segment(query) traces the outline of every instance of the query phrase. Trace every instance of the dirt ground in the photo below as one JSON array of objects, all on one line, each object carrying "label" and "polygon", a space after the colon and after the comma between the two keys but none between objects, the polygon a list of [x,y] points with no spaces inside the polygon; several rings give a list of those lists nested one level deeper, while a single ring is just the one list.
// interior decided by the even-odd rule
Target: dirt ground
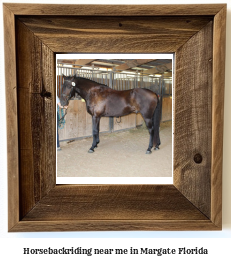
[{"label": "dirt ground", "polygon": [[172,177],[172,122],[166,122],[161,124],[160,131],[160,137],[161,141],[160,150],[156,151],[152,150],[152,154],[146,154],[146,149],[148,148],[149,138],[149,133],[145,126],[121,132],[117,132],[105,134],[100,134],[100,142],[94,153],[88,153],[88,150],[91,146],[92,142],[92,138],[88,138],[80,140],[76,140],[71,142],[61,142],[61,151],[57,151],[57,177]]}]

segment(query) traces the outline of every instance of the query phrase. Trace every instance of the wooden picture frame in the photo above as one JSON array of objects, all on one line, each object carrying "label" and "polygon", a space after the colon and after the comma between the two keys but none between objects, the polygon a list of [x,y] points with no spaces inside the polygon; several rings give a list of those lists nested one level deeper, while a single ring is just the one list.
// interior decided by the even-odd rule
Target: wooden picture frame
[{"label": "wooden picture frame", "polygon": [[[190,5],[67,5],[9,4],[4,4],[5,75],[6,83],[8,166],[8,209],[9,213],[8,228],[10,232],[35,231],[145,230],[222,230],[222,159],[225,50],[226,4]],[[56,158],[55,137],[55,116],[56,112],[55,95],[55,53],[175,53],[175,67],[174,150],[174,185],[56,185],[55,178]]]}]

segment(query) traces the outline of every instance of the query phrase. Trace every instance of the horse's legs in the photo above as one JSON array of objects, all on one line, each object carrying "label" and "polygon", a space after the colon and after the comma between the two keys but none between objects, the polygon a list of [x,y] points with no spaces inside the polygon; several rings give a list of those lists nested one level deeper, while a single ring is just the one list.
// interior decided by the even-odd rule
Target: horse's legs
[{"label": "horse's legs", "polygon": [[146,154],[150,154],[152,153],[151,150],[153,146],[154,129],[152,122],[152,119],[146,118],[144,118],[145,122],[149,132],[150,136],[149,142],[149,146],[146,152]]},{"label": "horse's legs", "polygon": [[159,150],[159,145],[161,144],[159,135],[158,134],[157,143],[154,149],[155,150]]},{"label": "horse's legs", "polygon": [[94,148],[98,146],[97,145],[99,142],[99,129],[100,117],[92,116],[93,132],[92,130],[93,134],[93,142],[91,147],[88,152],[91,153],[95,152],[94,151]]}]

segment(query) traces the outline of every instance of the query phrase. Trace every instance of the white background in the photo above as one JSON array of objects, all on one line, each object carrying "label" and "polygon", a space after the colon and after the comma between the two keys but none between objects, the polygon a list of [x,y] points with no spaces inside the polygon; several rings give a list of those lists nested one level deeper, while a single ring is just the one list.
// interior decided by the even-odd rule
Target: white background
[{"label": "white background", "polygon": [[158,258],[161,260],[196,260],[210,260],[213,258],[221,258],[221,260],[230,260],[231,256],[231,252],[230,248],[231,242],[231,162],[230,158],[231,156],[231,101],[230,103],[231,92],[231,1],[214,0],[194,1],[154,1],[135,1],[121,0],[115,1],[88,1],[52,0],[48,1],[42,0],[32,1],[10,1],[6,0],[3,2],[34,3],[52,3],[75,4],[181,4],[224,3],[228,4],[227,22],[226,63],[225,109],[225,116],[223,170],[223,230],[216,232],[212,231],[204,232],[197,231],[191,232],[187,231],[183,232],[148,232],[144,231],[122,232],[87,232],[27,233],[7,233],[7,167],[6,163],[7,159],[6,146],[6,121],[4,69],[4,60],[2,10],[2,0],[1,1],[0,11],[1,15],[0,26],[0,102],[1,106],[0,115],[0,189],[0,256],[9,255],[3,260],[11,260],[11,258],[19,258],[23,257],[29,260],[41,260],[41,258],[52,260],[59,260],[64,258],[67,260],[107,260],[118,257],[114,255],[110,257],[109,255],[97,256],[48,256],[23,256],[23,247],[37,248],[58,247],[65,247],[106,248],[128,248],[132,247],[137,248],[143,247],[154,248],[158,247],[167,248],[176,248],[185,246],[189,248],[200,247],[208,248],[209,255],[190,255],[186,256],[180,255],[173,255],[157,257],[152,255],[133,256],[129,255],[119,256],[120,260],[130,259],[135,260],[151,260]]}]

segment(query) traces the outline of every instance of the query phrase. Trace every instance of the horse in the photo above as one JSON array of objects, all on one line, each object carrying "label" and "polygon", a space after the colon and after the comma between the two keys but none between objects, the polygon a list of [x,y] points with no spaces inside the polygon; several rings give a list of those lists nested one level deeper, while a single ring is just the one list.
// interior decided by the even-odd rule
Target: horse
[{"label": "horse", "polygon": [[92,116],[93,130],[92,132],[93,136],[93,142],[91,147],[88,152],[93,154],[95,147],[96,149],[100,141],[99,138],[99,129],[101,117],[119,117],[134,113],[141,113],[150,134],[149,145],[146,154],[152,154],[152,149],[154,146],[154,150],[158,150],[160,143],[159,131],[161,114],[161,102],[157,94],[148,89],[142,88],[136,88],[122,91],[114,90],[105,85],[96,82],[82,77],[76,76],[64,76],[64,82],[62,86],[60,101],[62,106],[68,106],[69,101],[76,93],[81,96],[81,98],[85,100],[87,112]]}]

